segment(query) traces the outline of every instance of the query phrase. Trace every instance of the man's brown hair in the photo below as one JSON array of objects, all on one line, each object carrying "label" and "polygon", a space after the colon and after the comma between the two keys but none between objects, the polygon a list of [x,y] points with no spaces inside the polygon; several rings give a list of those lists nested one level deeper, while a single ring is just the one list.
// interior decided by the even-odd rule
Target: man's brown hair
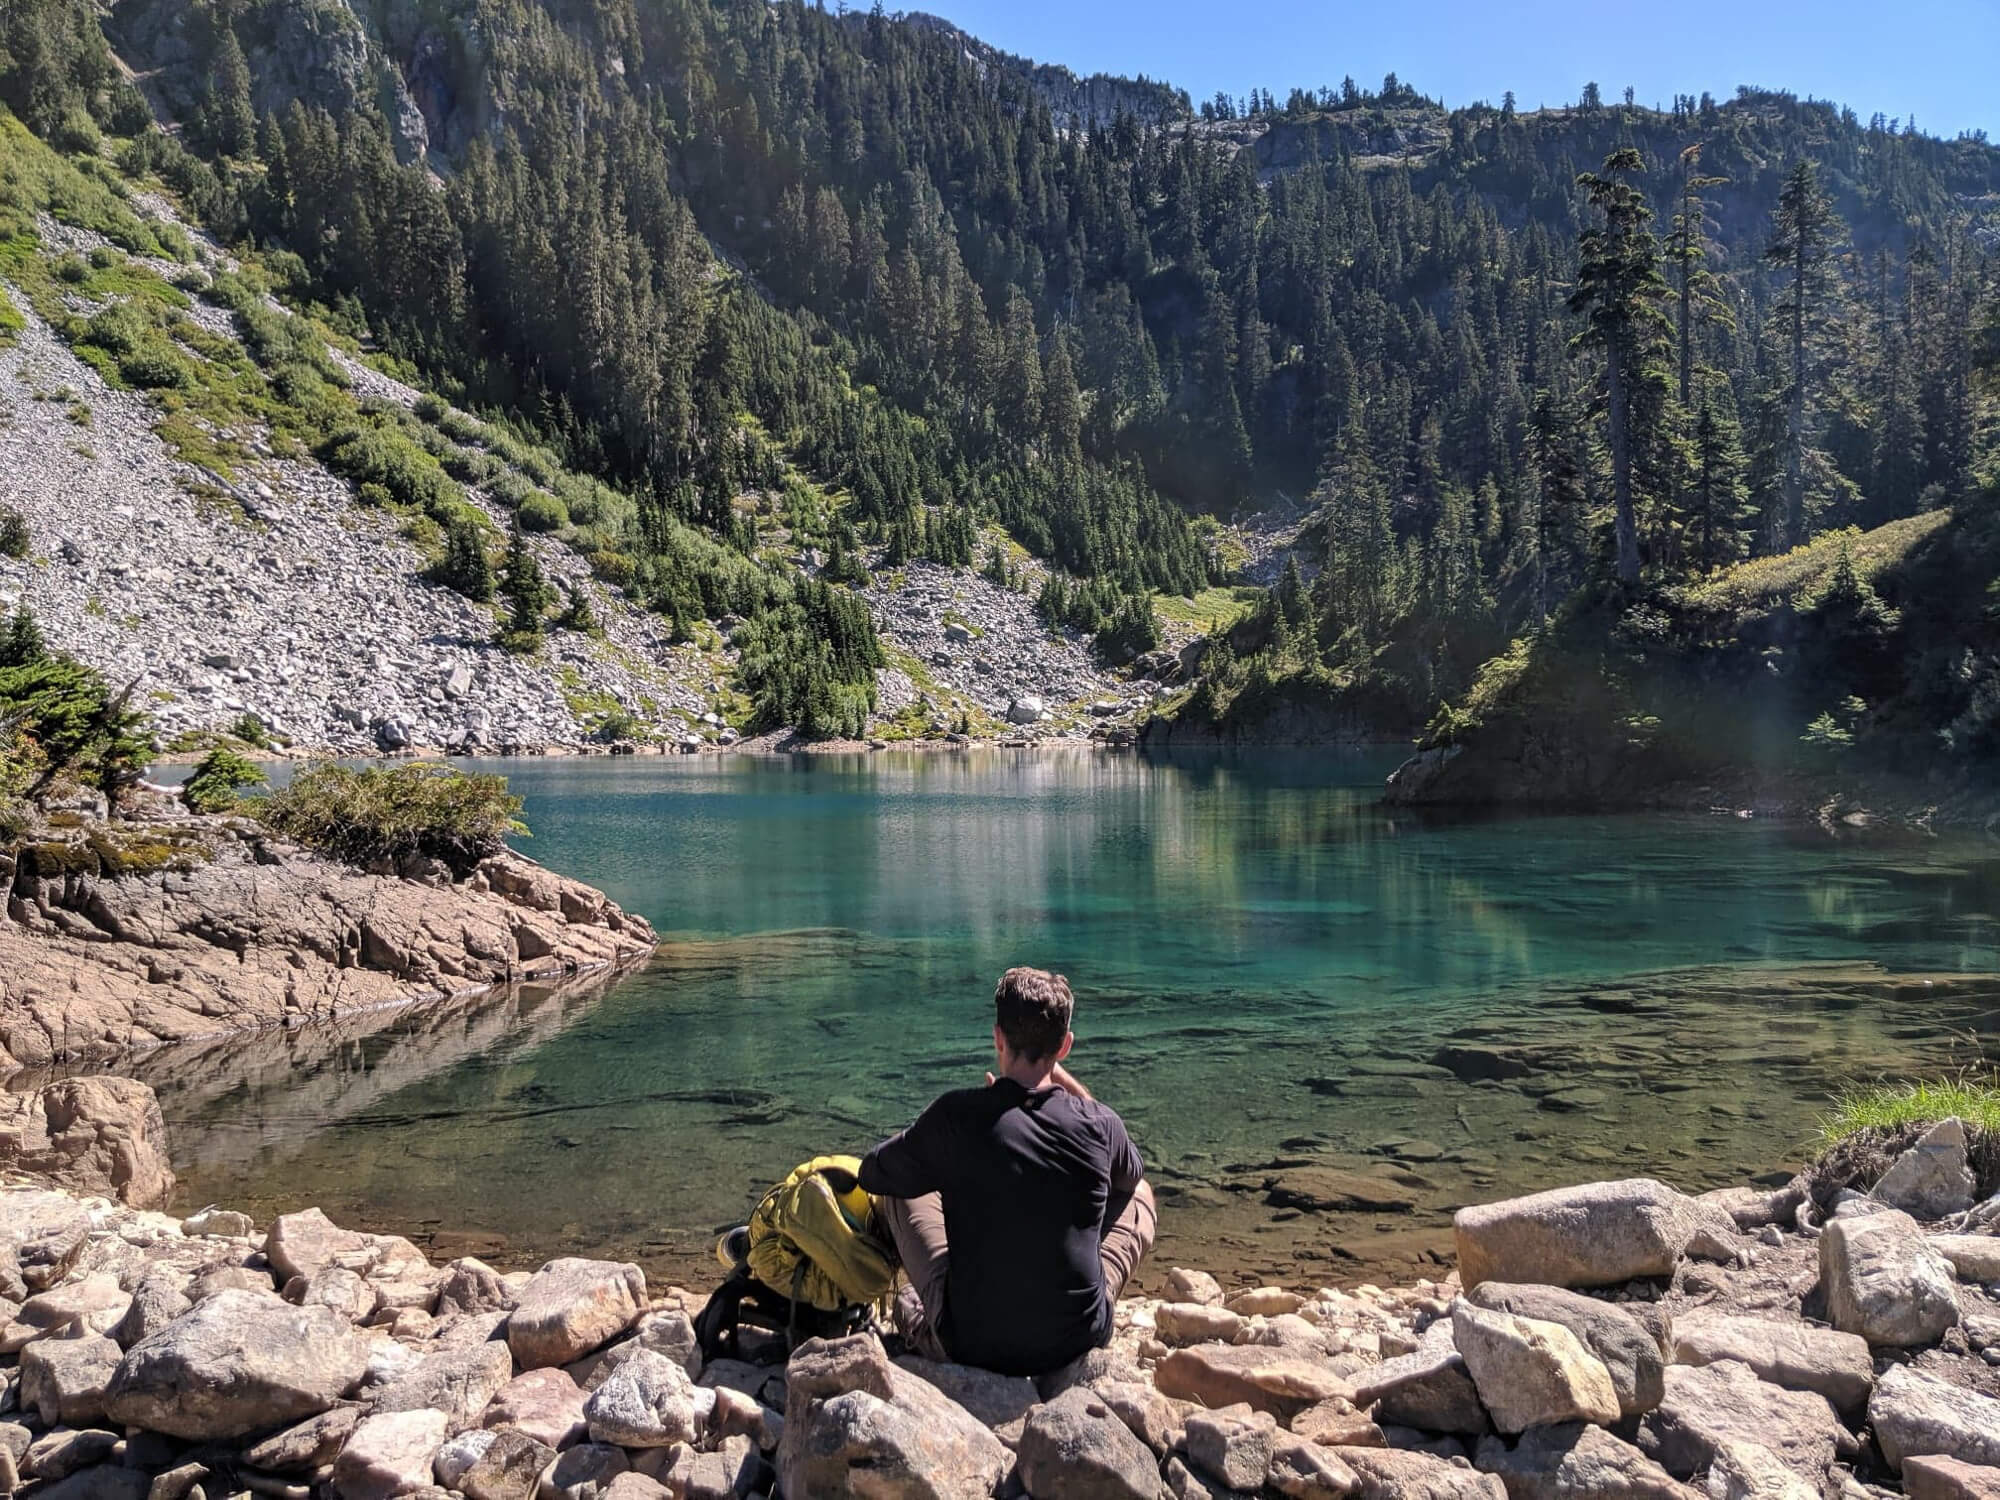
[{"label": "man's brown hair", "polygon": [[1028,967],[1008,969],[997,984],[995,998],[997,1023],[1011,1050],[1025,1059],[1038,1062],[1057,1053],[1071,1028],[1074,1002],[1069,983],[1063,975]]}]

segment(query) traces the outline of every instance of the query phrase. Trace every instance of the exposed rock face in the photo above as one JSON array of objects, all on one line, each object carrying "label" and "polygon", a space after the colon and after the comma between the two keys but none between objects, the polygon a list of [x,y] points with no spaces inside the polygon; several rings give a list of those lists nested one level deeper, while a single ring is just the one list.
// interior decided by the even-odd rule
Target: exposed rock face
[{"label": "exposed rock face", "polygon": [[525,1287],[506,1325],[506,1338],[517,1360],[527,1368],[567,1364],[594,1350],[631,1326],[647,1306],[645,1275],[636,1265],[563,1257],[545,1265]]},{"label": "exposed rock face", "polygon": [[105,1405],[113,1420],[192,1440],[237,1438],[323,1411],[358,1385],[368,1365],[367,1345],[343,1320],[325,1308],[294,1308],[274,1298],[231,1289],[211,1297],[181,1319],[127,1352],[109,1383]]},{"label": "exposed rock face", "polygon": [[1739,1360],[1762,1380],[1788,1389],[1817,1392],[1847,1417],[1856,1415],[1865,1407],[1874,1385],[1874,1370],[1867,1343],[1860,1336],[1817,1327],[1696,1310],[1678,1317],[1674,1325],[1676,1363],[1700,1367],[1724,1360]]},{"label": "exposed rock face", "polygon": [[[107,1059],[135,1046],[449,995],[537,975],[556,975],[636,960],[652,947],[652,929],[596,892],[508,852],[489,858],[464,882],[371,875],[215,819],[189,819],[163,826],[207,851],[206,863],[114,877],[29,844],[23,851],[0,925],[0,1068]],[[160,1191],[136,1146],[152,1137],[153,1121],[103,1115],[116,1101],[71,1090],[56,1104],[66,1155],[103,1163],[143,1195]]]},{"label": "exposed rock face", "polygon": [[1663,1393],[1664,1360],[1659,1345],[1645,1327],[1624,1308],[1562,1289],[1487,1281],[1474,1288],[1466,1299],[1475,1306],[1567,1327],[1606,1368],[1618,1397],[1621,1416],[1637,1416],[1658,1406]]},{"label": "exposed rock face", "polygon": [[1931,1126],[1915,1145],[1901,1153],[1874,1187],[1871,1195],[1920,1219],[1933,1220],[1968,1209],[1974,1201],[1975,1183],[1969,1162],[1964,1122],[1950,1117]]},{"label": "exposed rock face", "polygon": [[834,1341],[810,1340],[793,1355],[786,1373],[787,1406],[776,1468],[784,1493],[840,1500],[875,1500],[879,1497],[923,1497],[927,1500],[986,1500],[1009,1466],[1008,1452],[993,1434],[927,1382],[894,1367],[873,1336],[861,1335]]},{"label": "exposed rock face", "polygon": [[[1059,1500],[1157,1500],[1160,1484],[1156,1458],[1103,1401],[1080,1386],[1029,1413],[1019,1445],[1017,1474],[1031,1494]],[[1260,1470],[1254,1482],[1262,1484],[1263,1474]],[[1267,1446],[1264,1468],[1269,1468]]]},{"label": "exposed rock face", "polygon": [[1671,1473],[1685,1479],[1708,1470],[1727,1443],[1740,1442],[1768,1447],[1791,1471],[1816,1484],[1824,1477],[1833,1458],[1841,1429],[1831,1406],[1818,1394],[1789,1391],[1761,1381],[1745,1364],[1726,1361],[1696,1369],[1673,1365],[1666,1373],[1666,1392],[1661,1406],[1642,1421],[1639,1446]]},{"label": "exposed rock face", "polygon": [[1951,1265],[1929,1244],[1914,1219],[1897,1210],[1885,1210],[1877,1213],[1837,1217],[1827,1224],[1819,1242],[1821,1279],[1826,1295],[1829,1319],[1837,1329],[1861,1336],[1872,1346],[1918,1346],[1935,1341],[1959,1320]]},{"label": "exposed rock face", "polygon": [[1504,1439],[1489,1436],[1479,1442],[1474,1465],[1481,1471],[1501,1478],[1511,1500],[1686,1500],[1686,1491],[1671,1475],[1636,1448],[1597,1426],[1573,1422],[1528,1429],[1511,1448]]},{"label": "exposed rock face", "polygon": [[1468,1291],[1486,1280],[1550,1284],[1565,1287],[1603,1286],[1636,1278],[1671,1276],[1702,1218],[1693,1199],[1651,1179],[1634,1179],[1553,1190],[1460,1210],[1453,1222],[1460,1273]]},{"label": "exposed rock face", "polygon": [[1461,1299],[1453,1310],[1454,1339],[1496,1428],[1506,1433],[1575,1420],[1601,1424],[1617,1422],[1621,1408],[1608,1371],[1568,1329],[1559,1324],[1481,1309]]},{"label": "exposed rock face", "polygon": [[1868,1406],[1869,1419],[1885,1459],[1899,1469],[1910,1456],[1942,1455],[1981,1465],[2000,1465],[2000,1400],[1967,1390],[1907,1366],[1897,1366],[1882,1377]]},{"label": "exposed rock face", "polygon": [[92,1077],[61,1080],[31,1093],[0,1095],[0,1155],[32,1175],[80,1192],[109,1196],[136,1208],[163,1208],[171,1196],[175,1180],[167,1159],[166,1132],[159,1105],[150,1088],[126,1078]]}]

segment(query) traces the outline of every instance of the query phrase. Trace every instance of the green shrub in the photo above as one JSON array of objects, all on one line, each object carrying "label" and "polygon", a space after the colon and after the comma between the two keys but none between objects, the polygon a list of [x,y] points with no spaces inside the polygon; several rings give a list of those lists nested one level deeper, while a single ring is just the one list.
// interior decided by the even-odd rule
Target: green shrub
[{"label": "green shrub", "polygon": [[236,807],[240,790],[263,784],[266,779],[261,769],[241,754],[225,747],[217,747],[209,752],[198,764],[183,788],[183,798],[192,810],[202,813],[221,813]]},{"label": "green shrub", "polygon": [[331,468],[357,485],[378,484],[393,503],[423,510],[443,523],[464,500],[463,492],[439,467],[436,460],[394,428],[349,426],[336,433],[327,444],[323,455]]},{"label": "green shrub", "polygon": [[195,377],[186,360],[162,339],[155,338],[147,341],[138,348],[117,358],[119,373],[126,383],[138,389],[190,389],[195,383]]},{"label": "green shrub", "polygon": [[434,394],[427,392],[419,395],[413,406],[414,414],[423,421],[435,424],[441,421],[449,411],[449,404]]},{"label": "green shrub", "polygon": [[25,516],[18,508],[0,502],[0,555],[15,559],[24,559],[28,554],[30,543],[30,534]]},{"label": "green shrub", "polygon": [[536,492],[520,504],[518,515],[522,528],[532,533],[549,533],[561,530],[569,524],[570,517],[562,501],[552,495]]},{"label": "green shrub", "polygon": [[483,603],[493,599],[495,587],[494,573],[487,552],[483,530],[471,516],[463,515],[453,519],[446,529],[444,554],[426,575],[433,581],[453,589],[470,600]]},{"label": "green shrub", "polygon": [[423,855],[440,861],[461,877],[503,846],[507,835],[527,833],[517,818],[523,799],[509,793],[504,776],[466,773],[438,763],[410,762],[389,767],[357,768],[327,762],[307,767],[287,786],[258,801],[255,815],[275,832],[330,855],[366,867]]}]

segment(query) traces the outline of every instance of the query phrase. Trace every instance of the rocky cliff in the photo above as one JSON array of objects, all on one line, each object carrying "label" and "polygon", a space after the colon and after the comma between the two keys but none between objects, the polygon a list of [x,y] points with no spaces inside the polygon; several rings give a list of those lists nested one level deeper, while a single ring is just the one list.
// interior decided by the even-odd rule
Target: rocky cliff
[{"label": "rocky cliff", "polygon": [[640,959],[654,944],[650,926],[595,891],[508,851],[485,859],[462,880],[428,859],[373,873],[332,862],[241,819],[192,817],[160,810],[140,823],[106,823],[79,818],[0,851],[0,1069],[105,1059],[152,1044],[448,996],[525,979],[607,968]]}]

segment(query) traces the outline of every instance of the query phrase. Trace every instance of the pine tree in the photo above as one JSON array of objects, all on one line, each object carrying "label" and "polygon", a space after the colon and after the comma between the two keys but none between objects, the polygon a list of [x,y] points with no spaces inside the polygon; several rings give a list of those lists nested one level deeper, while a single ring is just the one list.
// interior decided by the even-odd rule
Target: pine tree
[{"label": "pine tree", "polygon": [[493,571],[486,550],[483,529],[468,516],[454,515],[447,526],[444,553],[428,574],[432,580],[454,590],[472,601],[483,603],[493,599],[495,586]]},{"label": "pine tree", "polygon": [[1673,268],[1677,307],[1678,399],[1683,409],[1691,409],[1695,363],[1694,328],[1698,318],[1729,323],[1727,308],[1718,293],[1718,282],[1708,265],[1713,248],[1709,235],[1709,205],[1704,195],[1707,189],[1725,184],[1728,179],[1699,171],[1702,143],[1696,143],[1684,149],[1680,157],[1681,181],[1679,199],[1666,251]]},{"label": "pine tree", "polygon": [[512,529],[509,548],[498,586],[499,595],[509,603],[509,614],[501,640],[510,650],[531,651],[538,647],[543,635],[545,617],[553,601],[554,591],[545,579],[537,560],[527,544],[522,529],[517,525]]},{"label": "pine tree", "polygon": [[0,668],[22,667],[45,659],[48,655],[44,638],[35,616],[24,604],[17,609],[5,634],[0,636]]},{"label": "pine tree", "polygon": [[1694,428],[1688,509],[1689,526],[1694,535],[1694,562],[1703,571],[1710,571],[1742,555],[1741,522],[1749,493],[1744,479],[1745,461],[1733,412],[1712,394],[1702,401]]},{"label": "pine tree", "polygon": [[1834,231],[1838,222],[1830,201],[1820,186],[1813,161],[1802,157],[1787,176],[1774,217],[1773,234],[1763,253],[1766,262],[1786,273],[1790,278],[1777,310],[1786,332],[1790,368],[1784,484],[1783,546],[1805,541],[1804,482],[1807,419],[1810,404],[1808,351],[1813,339],[1811,325],[1827,294]]},{"label": "pine tree", "polygon": [[251,99],[251,81],[247,61],[232,25],[225,19],[215,23],[218,34],[210,67],[210,82],[203,109],[203,120],[209,140],[215,150],[230,156],[247,155],[256,140],[256,118]]},{"label": "pine tree", "polygon": [[1661,304],[1669,290],[1660,269],[1659,243],[1649,227],[1652,215],[1640,190],[1628,180],[1643,168],[1638,151],[1623,146],[1607,157],[1602,173],[1583,173],[1578,180],[1604,222],[1582,232],[1577,283],[1568,304],[1587,320],[1577,344],[1604,353],[1607,430],[1613,459],[1614,517],[1617,577],[1628,588],[1639,581],[1640,566],[1634,485],[1634,453],[1644,435],[1635,433],[1635,416],[1643,423],[1638,387],[1659,375],[1669,325]]}]

